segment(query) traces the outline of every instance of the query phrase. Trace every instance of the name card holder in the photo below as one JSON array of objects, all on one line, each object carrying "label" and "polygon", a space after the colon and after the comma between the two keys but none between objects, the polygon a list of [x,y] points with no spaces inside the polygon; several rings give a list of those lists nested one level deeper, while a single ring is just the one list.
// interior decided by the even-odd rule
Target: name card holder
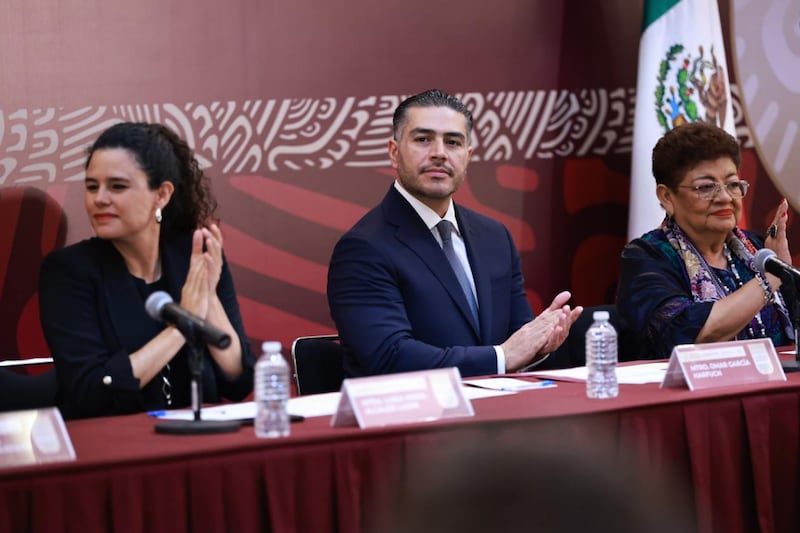
[{"label": "name card holder", "polygon": [[686,384],[691,391],[721,387],[778,381],[787,381],[776,351],[770,339],[751,339],[745,340],[698,344],[677,345],[672,351],[667,371],[660,387],[680,387]]},{"label": "name card holder", "polygon": [[32,464],[45,463],[75,460],[75,452],[59,410],[54,407],[40,409],[16,411],[0,413],[0,468]]},{"label": "name card holder", "polygon": [[331,426],[347,426],[358,425],[361,429],[412,423],[433,421],[445,418],[475,416],[470,401],[464,397],[459,370],[455,367],[448,368],[376,376],[345,379],[342,385],[340,401],[331,422]]}]

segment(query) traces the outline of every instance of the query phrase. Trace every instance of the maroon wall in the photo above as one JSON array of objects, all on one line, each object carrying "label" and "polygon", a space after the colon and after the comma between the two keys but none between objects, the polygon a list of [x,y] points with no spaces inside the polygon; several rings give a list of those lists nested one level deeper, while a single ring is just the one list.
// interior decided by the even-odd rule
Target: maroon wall
[{"label": "maroon wall", "polygon": [[[468,180],[456,200],[505,222],[521,250],[529,297],[537,309],[563,287],[573,290],[575,303],[589,305],[613,301],[619,252],[626,236],[631,137],[642,1],[498,0],[491,2],[409,2],[220,0],[109,2],[82,0],[12,0],[0,19],[0,187],[32,187],[50,198],[38,203],[61,206],[66,216],[67,244],[91,235],[82,207],[82,168],[85,147],[109,124],[121,120],[163,121],[189,140],[211,176],[221,207],[226,255],[231,262],[249,335],[256,339],[276,338],[287,344],[297,335],[332,332],[325,294],[326,264],[336,240],[362,213],[379,201],[393,178],[386,153],[391,113],[402,96],[435,86],[460,95],[476,111],[476,145]],[[737,122],[746,151],[743,176],[755,184],[747,200],[750,226],[763,227],[779,197],[756,153],[737,94]],[[2,227],[0,261],[23,261],[35,273],[43,246],[29,236],[39,230],[27,223]],[[5,317],[35,302],[35,282],[0,267],[0,305]],[[15,334],[3,334],[0,355],[40,351],[28,319],[19,319]],[[24,243],[39,247],[36,254],[19,251]],[[728,2],[722,2],[723,21],[729,20]]]}]

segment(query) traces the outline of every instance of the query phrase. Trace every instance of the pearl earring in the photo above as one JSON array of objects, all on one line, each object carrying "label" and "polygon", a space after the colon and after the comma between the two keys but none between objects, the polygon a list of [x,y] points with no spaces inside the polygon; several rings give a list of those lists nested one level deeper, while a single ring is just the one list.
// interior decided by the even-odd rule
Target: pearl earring
[{"label": "pearl earring", "polygon": [[155,211],[155,218],[158,224],[159,222],[159,225],[162,221],[162,210],[159,206]]}]

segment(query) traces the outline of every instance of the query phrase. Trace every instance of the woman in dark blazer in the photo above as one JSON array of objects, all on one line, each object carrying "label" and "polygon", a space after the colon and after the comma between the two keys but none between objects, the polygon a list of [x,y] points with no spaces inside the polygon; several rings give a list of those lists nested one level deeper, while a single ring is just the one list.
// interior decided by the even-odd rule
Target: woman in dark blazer
[{"label": "woman in dark blazer", "polygon": [[222,252],[222,235],[216,224],[210,223],[216,206],[208,182],[188,145],[170,130],[158,124],[120,123],[104,131],[89,150],[85,181],[85,208],[96,236],[50,254],[43,263],[40,274],[40,311],[43,330],[55,362],[60,391],[59,403],[65,418],[111,415],[185,406],[190,404],[190,375],[185,337],[179,330],[148,317],[144,302],[154,291],[166,291],[184,308],[229,334],[234,341],[226,349],[206,348],[204,352],[203,392],[205,401],[216,402],[222,397],[238,401],[251,392],[253,359],[243,326],[231,276]]}]

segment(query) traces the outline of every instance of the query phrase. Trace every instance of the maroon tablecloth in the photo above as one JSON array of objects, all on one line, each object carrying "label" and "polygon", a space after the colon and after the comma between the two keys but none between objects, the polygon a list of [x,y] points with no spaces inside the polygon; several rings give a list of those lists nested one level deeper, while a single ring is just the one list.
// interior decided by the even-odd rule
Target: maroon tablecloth
[{"label": "maroon tablecloth", "polygon": [[686,389],[660,390],[657,385],[622,385],[617,400],[586,400],[583,384],[562,382],[556,387],[473,401],[476,417],[374,430],[330,427],[330,417],[312,418],[293,425],[290,438],[271,440],[256,439],[251,426],[233,434],[189,436],[155,434],[153,419],[143,415],[74,421],[66,424],[78,458],[73,462],[0,470],[0,531],[100,531],[133,532],[166,531],[177,533],[192,531],[363,531],[373,503],[389,497],[392,486],[402,483],[416,457],[431,448],[469,440],[488,443],[503,440],[554,442],[590,441],[602,435],[638,463],[660,476],[685,480],[700,532],[800,532],[800,474],[797,457],[800,450],[800,375],[790,374],[786,383],[732,388],[709,392],[691,392]]}]

